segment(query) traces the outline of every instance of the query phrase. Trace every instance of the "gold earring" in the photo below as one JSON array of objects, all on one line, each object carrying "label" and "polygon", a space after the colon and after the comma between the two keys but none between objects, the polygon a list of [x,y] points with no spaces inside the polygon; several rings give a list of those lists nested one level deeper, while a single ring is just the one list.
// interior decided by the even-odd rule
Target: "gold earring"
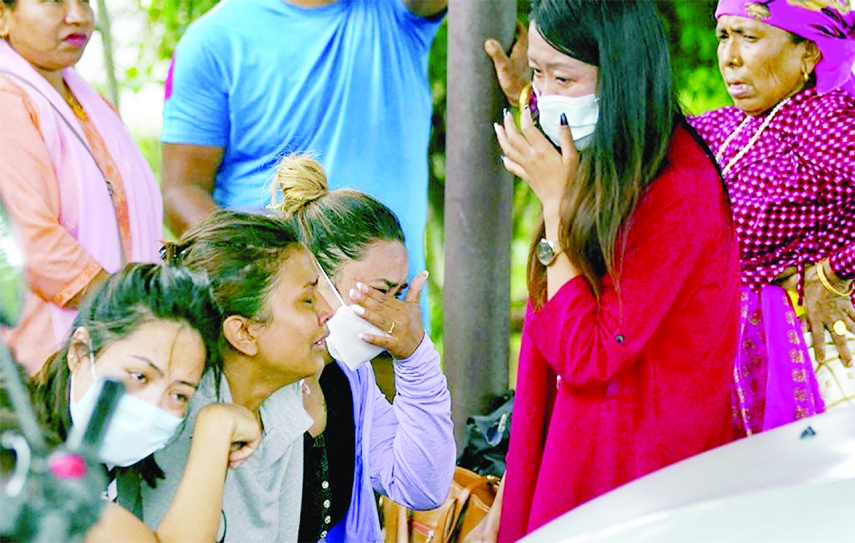
[{"label": "gold earring", "polygon": [[803,70],[802,72],[802,76],[805,84],[806,83],[808,82],[810,78],[810,74],[807,70]]}]

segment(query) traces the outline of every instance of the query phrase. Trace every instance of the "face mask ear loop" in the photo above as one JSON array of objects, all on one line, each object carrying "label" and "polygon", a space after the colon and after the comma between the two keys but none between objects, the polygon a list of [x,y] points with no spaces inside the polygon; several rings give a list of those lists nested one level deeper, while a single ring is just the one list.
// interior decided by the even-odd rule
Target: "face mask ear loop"
[{"label": "face mask ear loop", "polygon": [[90,364],[90,370],[92,375],[93,383],[97,379],[97,375],[95,369],[95,360],[94,349],[90,339],[89,346],[89,352],[88,356]]},{"label": "face mask ear loop", "polygon": [[318,263],[318,268],[335,295],[337,299],[340,303],[343,308],[348,305],[343,299],[335,286],[319,262]]}]

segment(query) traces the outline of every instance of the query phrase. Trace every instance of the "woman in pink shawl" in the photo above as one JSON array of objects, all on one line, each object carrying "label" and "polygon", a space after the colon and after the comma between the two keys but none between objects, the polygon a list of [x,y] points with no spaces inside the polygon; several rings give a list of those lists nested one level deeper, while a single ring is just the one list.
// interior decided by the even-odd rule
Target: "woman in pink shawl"
[{"label": "woman in pink shawl", "polygon": [[[741,348],[735,368],[735,422],[748,435],[818,413],[827,407],[855,401],[851,366],[855,317],[851,298],[855,273],[855,78],[852,72],[855,56],[855,16],[848,0],[721,0],[716,9],[719,69],[736,107],[726,107],[690,120],[718,158],[730,195],[741,252],[743,285],[742,302]],[[811,334],[805,338],[795,312],[802,312]],[[816,375],[807,348],[814,344]],[[794,308],[784,287],[793,291]],[[818,390],[821,385],[826,405]]]},{"label": "woman in pink shawl", "polygon": [[81,299],[109,273],[117,271],[124,261],[156,261],[162,235],[162,204],[158,186],[148,165],[125,128],[114,108],[73,70],[93,32],[94,16],[88,1],[0,0],[0,192],[25,253],[28,286],[22,318],[16,327],[0,330],[3,339],[30,374],[37,372],[67,334]]}]

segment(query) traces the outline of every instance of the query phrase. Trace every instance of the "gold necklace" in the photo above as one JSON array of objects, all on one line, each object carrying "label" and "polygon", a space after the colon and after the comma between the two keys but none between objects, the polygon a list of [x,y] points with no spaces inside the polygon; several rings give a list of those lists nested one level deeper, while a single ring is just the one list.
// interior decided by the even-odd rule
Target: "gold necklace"
[{"label": "gold necklace", "polygon": [[85,121],[89,118],[82,106],[74,96],[74,95],[69,92],[68,96],[66,99],[67,104],[69,105],[76,117],[82,121]]},{"label": "gold necklace", "polygon": [[[751,137],[748,142],[722,169],[722,176],[726,176],[735,164],[750,150],[779,111],[790,101],[790,97],[787,98],[778,103]],[[725,140],[716,153],[716,159],[721,165],[721,160],[725,151],[733,139],[740,134],[752,117],[749,114],[740,124]]]}]

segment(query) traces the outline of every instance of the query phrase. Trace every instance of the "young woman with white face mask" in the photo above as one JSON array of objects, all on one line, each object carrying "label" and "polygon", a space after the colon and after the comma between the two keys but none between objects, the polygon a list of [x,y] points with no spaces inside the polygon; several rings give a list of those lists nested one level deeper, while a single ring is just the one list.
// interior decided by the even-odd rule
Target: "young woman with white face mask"
[{"label": "young woman with white face mask", "polygon": [[[516,541],[565,512],[638,477],[731,440],[731,371],[738,344],[739,255],[723,183],[708,150],[683,119],[671,85],[668,46],[655,6],[649,0],[532,0],[527,49],[533,84],[553,118],[540,120],[547,135],[556,128],[560,150],[534,126],[531,108],[522,108],[519,129],[509,114],[494,126],[506,169],[526,182],[542,205],[542,221],[533,235],[528,264],[528,305],[524,325],[505,479],[480,536],[483,541]],[[579,133],[578,111],[588,109],[597,104],[597,121],[588,141]]]},{"label": "young woman with white face mask", "polygon": [[[31,388],[34,408],[50,434],[57,440],[66,439],[73,428],[84,430],[94,409],[103,378],[121,381],[127,390],[117,404],[98,453],[110,476],[104,499],[116,502],[119,488],[126,496],[138,496],[140,484],[154,485],[164,476],[150,455],[166,445],[182,423],[205,367],[219,373],[221,366],[218,348],[220,313],[209,292],[208,281],[183,269],[165,265],[141,264],[129,266],[107,278],[99,290],[86,300],[75,321],[73,331],[64,345],[35,378]],[[139,505],[130,500],[109,504],[98,524],[87,534],[87,541],[145,540],[162,541],[213,540],[222,501],[224,476],[229,467],[236,468],[257,448],[260,437],[259,425],[246,409],[217,403],[198,415],[194,447],[181,482],[181,492],[172,503],[168,515],[155,530],[150,530],[133,514]]]},{"label": "young woman with white face mask", "polygon": [[[322,292],[336,312],[329,322],[328,355],[323,371],[305,380],[305,404],[314,424],[304,436],[304,480],[299,540],[376,541],[381,539],[374,493],[375,489],[399,503],[415,509],[432,509],[442,504],[448,494],[455,466],[456,450],[450,413],[450,396],[437,352],[423,328],[418,299],[428,273],[417,274],[407,287],[408,262],[401,225],[391,210],[374,198],[352,189],[328,190],[325,173],[317,160],[293,155],[281,160],[273,185],[275,209],[282,210],[304,244],[313,252],[330,283],[322,279]],[[370,360],[385,349],[392,355],[397,393],[391,405],[376,384]]]}]

